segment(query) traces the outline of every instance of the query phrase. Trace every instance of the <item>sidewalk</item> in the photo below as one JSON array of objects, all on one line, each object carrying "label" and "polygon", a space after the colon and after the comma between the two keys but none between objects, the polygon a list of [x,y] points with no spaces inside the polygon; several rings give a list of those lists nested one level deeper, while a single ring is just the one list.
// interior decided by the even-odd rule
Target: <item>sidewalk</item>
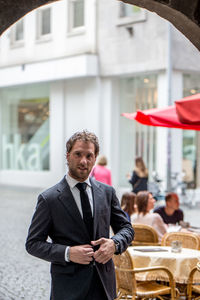
[{"label": "sidewalk", "polygon": [[1,199],[0,202],[0,256],[0,300],[49,300],[50,277],[49,270],[49,264],[44,261],[38,259],[31,256],[26,253],[24,245],[26,240],[27,232],[37,199],[38,190],[23,189],[10,187],[8,188],[0,186]]}]

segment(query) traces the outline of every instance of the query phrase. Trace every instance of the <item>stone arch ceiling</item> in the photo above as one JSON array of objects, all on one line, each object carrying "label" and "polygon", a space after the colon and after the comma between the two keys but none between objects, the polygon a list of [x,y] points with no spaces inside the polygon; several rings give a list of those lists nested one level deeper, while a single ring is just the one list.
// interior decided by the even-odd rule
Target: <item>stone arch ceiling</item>
[{"label": "stone arch ceiling", "polygon": [[[200,0],[122,0],[123,2],[136,5],[147,9],[150,11],[155,12],[162,17],[168,20],[180,31],[200,50]],[[11,0],[0,0],[0,34],[2,34],[5,30],[19,19],[32,10],[40,6],[54,2],[59,0],[50,1],[40,0],[19,0],[15,1]]]}]

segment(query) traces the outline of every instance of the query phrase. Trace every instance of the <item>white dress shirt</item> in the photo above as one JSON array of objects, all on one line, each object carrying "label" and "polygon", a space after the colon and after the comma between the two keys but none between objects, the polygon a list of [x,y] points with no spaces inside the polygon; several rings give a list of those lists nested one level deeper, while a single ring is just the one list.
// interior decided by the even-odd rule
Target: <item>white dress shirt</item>
[{"label": "white dress shirt", "polygon": [[[81,205],[80,191],[79,190],[76,186],[77,182],[78,183],[80,182],[70,176],[68,173],[65,178],[69,186],[75,201],[80,213],[82,218],[83,218],[82,206]],[[86,191],[88,195],[89,201],[91,207],[92,217],[93,215],[93,202],[92,189],[91,184],[88,177],[84,182],[87,183]],[[70,248],[71,247],[67,246],[65,252],[65,259],[68,263],[69,261],[69,257],[68,253]]]},{"label": "white dress shirt", "polygon": [[[68,173],[66,176],[66,180],[69,185],[71,191],[77,206],[82,217],[83,219],[82,207],[81,205],[80,192],[78,188],[75,186],[80,182],[70,176]],[[87,185],[86,191],[88,195],[89,200],[91,208],[92,215],[93,217],[93,202],[92,189],[91,184],[88,177],[84,182],[88,184]]]}]

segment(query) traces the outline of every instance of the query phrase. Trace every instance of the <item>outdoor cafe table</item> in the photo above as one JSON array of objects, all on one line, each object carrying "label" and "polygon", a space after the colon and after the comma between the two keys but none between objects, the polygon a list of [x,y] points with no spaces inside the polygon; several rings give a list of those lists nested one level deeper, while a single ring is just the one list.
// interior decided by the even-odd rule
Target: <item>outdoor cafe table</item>
[{"label": "outdoor cafe table", "polygon": [[[140,268],[156,266],[163,266],[168,268],[172,273],[174,277],[176,283],[185,284],[187,283],[189,274],[193,267],[195,267],[197,263],[200,259],[200,251],[191,249],[182,248],[182,251],[179,253],[171,253],[171,247],[153,246],[138,246],[136,247],[129,247],[128,250],[130,254],[133,259],[134,267],[136,268]],[[165,272],[159,271],[151,272],[140,273],[136,274],[136,279],[140,281],[147,281],[154,280],[169,281],[169,280]],[[196,272],[196,276],[194,278],[194,282],[196,283],[200,282],[200,272]],[[142,249],[145,251],[137,251]],[[157,249],[159,251],[154,251]]]}]

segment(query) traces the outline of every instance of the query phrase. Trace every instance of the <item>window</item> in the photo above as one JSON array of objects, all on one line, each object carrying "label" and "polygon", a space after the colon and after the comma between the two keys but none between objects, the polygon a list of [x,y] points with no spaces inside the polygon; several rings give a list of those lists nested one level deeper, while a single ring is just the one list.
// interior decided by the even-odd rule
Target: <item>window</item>
[{"label": "window", "polygon": [[39,9],[38,14],[38,38],[41,39],[45,38],[49,38],[51,33],[51,8],[49,7],[47,8],[43,8]]},{"label": "window", "polygon": [[[151,126],[144,126],[136,122],[131,121],[128,119],[120,116],[120,146],[119,144],[120,152],[119,150],[120,155],[119,162],[120,186],[128,186],[128,181],[125,174],[130,174],[133,169],[134,165],[134,158],[137,156],[142,156],[148,168],[150,174],[152,174],[152,170],[156,170],[156,128]],[[153,108],[157,107],[157,75],[151,75],[149,76],[143,76],[131,78],[121,79],[120,82],[120,114],[126,112],[130,113],[134,112],[139,109],[141,110]]]},{"label": "window", "polygon": [[24,20],[23,19],[19,20],[15,25],[14,24],[11,30],[11,44],[16,46],[21,45],[23,44],[24,38]]},{"label": "window", "polygon": [[146,13],[145,9],[143,9],[137,6],[120,2],[119,5],[119,16],[118,25],[124,25],[138,22],[145,21],[146,19]]},{"label": "window", "polygon": [[0,156],[1,164],[1,168],[5,170],[25,170],[34,171],[49,170],[49,88],[48,84],[40,84],[6,89],[2,89],[0,93],[0,102],[2,114],[1,118],[2,122],[0,138],[1,152]]},{"label": "window", "polygon": [[69,0],[69,31],[73,31],[80,28],[84,27],[85,22],[84,13],[84,0]]},{"label": "window", "polygon": [[134,5],[127,4],[123,3],[120,3],[120,17],[131,17],[135,15],[136,14],[140,13],[142,11],[141,8]]},{"label": "window", "polygon": [[[200,162],[199,155],[200,151],[199,147],[200,143],[200,136],[197,131],[191,130],[183,130],[183,146],[182,153],[183,157],[182,168],[184,171],[186,176],[184,178],[186,182],[187,182],[192,184],[187,187],[193,187],[192,183],[194,183],[194,188],[195,186],[199,187],[200,169]],[[183,97],[190,96],[194,94],[200,93],[200,75],[194,74],[187,74],[183,75]]]}]

